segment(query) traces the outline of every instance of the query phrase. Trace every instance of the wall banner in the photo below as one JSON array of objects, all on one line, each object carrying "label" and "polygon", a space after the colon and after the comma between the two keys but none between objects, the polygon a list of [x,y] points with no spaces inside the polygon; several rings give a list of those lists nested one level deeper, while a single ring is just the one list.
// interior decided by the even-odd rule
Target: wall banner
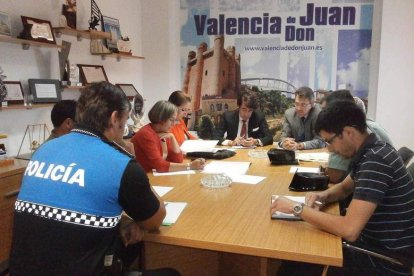
[{"label": "wall banner", "polygon": [[[315,90],[349,89],[354,95],[366,100],[368,96],[369,68],[372,28],[373,0],[200,0],[181,0],[181,60],[183,76],[183,90],[187,90],[194,100],[197,93],[199,94],[194,107],[202,107],[202,100],[209,96],[230,97],[233,91],[238,89],[238,83],[254,84],[261,90],[276,90],[290,92],[301,86],[308,86]],[[200,67],[198,78],[189,66],[189,62],[195,64],[198,56],[204,55],[204,72],[202,77]],[[214,58],[208,59],[219,45],[216,39],[220,37],[223,49],[222,58]],[[208,84],[202,78],[210,75],[214,75],[219,84]],[[219,63],[219,67],[227,70],[224,77],[215,67],[214,62]],[[289,98],[289,93],[284,94]]]}]

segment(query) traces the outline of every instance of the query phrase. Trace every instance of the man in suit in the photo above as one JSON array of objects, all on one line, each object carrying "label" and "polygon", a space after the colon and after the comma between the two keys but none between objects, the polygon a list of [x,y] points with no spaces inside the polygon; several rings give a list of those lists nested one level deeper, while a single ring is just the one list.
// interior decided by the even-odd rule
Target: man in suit
[{"label": "man in suit", "polygon": [[[247,147],[252,146],[265,146],[273,143],[273,138],[268,128],[268,125],[263,113],[257,110],[258,105],[256,96],[249,92],[242,92],[237,100],[238,109],[234,111],[227,111],[223,113],[223,117],[219,125],[215,130],[214,135],[214,139],[219,139],[221,144],[233,146],[238,145]],[[227,137],[224,136],[227,131]]]},{"label": "man in suit", "polygon": [[295,107],[290,108],[285,111],[285,117],[279,146],[285,149],[293,150],[314,149],[325,147],[325,143],[320,138],[314,131],[314,126],[320,110],[319,106],[314,104],[314,94],[311,88],[307,87],[300,87],[295,93]]}]

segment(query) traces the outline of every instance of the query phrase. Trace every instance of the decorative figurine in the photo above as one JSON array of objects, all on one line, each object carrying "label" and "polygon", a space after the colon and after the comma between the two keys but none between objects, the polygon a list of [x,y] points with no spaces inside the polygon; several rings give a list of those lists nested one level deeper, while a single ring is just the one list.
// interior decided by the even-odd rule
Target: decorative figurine
[{"label": "decorative figurine", "polygon": [[102,15],[102,14],[98,6],[94,0],[91,0],[91,19],[87,22],[89,22],[89,29],[92,30],[97,30],[96,26],[98,26],[100,21],[101,21]]},{"label": "decorative figurine", "polygon": [[3,71],[1,67],[0,68],[0,105],[1,107],[1,103],[6,99],[7,95],[7,89],[3,81],[6,77],[7,76],[3,75]]},{"label": "decorative figurine", "polygon": [[62,13],[61,17],[60,22],[61,27],[68,27],[74,29],[76,29],[77,24],[76,23],[77,8],[76,4],[76,0],[66,0],[66,4],[62,4]]},{"label": "decorative figurine", "polygon": [[132,107],[133,105],[132,111],[131,109],[130,117],[133,122],[133,125],[128,125],[129,129],[134,133],[138,131],[143,125],[140,121],[144,112],[144,100],[141,94],[138,93],[135,97],[134,96]]}]

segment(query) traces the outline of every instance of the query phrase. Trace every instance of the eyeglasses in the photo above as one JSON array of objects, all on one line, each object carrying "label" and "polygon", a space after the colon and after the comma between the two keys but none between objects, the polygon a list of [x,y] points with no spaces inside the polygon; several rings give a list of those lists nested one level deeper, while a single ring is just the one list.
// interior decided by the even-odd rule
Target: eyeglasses
[{"label": "eyeglasses", "polygon": [[168,120],[173,123],[175,123],[179,121],[175,118],[169,118]]},{"label": "eyeglasses", "polygon": [[298,107],[305,108],[311,105],[311,103],[302,103],[296,102],[294,103],[295,107]]},{"label": "eyeglasses", "polygon": [[341,135],[342,135],[342,131],[341,133],[336,134],[327,140],[324,141],[326,145],[331,145],[335,138],[336,138]]},{"label": "eyeglasses", "polygon": [[179,110],[183,112],[189,113],[190,111],[191,113],[191,109],[185,108],[180,108]]}]

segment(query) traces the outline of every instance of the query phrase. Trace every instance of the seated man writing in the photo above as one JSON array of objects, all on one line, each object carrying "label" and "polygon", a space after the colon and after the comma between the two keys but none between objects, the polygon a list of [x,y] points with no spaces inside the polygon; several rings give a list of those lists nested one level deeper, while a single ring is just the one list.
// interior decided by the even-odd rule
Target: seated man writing
[{"label": "seated man writing", "polygon": [[[239,109],[232,111],[227,111],[223,113],[223,117],[219,125],[214,132],[213,138],[220,140],[220,143],[224,145],[228,145],[232,146],[239,145],[247,147],[254,146],[265,146],[273,143],[273,138],[269,131],[268,125],[263,113],[257,110],[258,106],[257,99],[255,95],[249,92],[242,92],[238,98],[237,103]],[[224,140],[224,136],[227,131],[227,137]]]},{"label": "seated man writing", "polygon": [[316,149],[325,147],[325,145],[317,135],[314,130],[315,123],[320,110],[319,106],[314,104],[314,92],[308,87],[300,87],[295,93],[295,107],[290,108],[285,111],[285,115],[281,137],[279,144],[280,147],[291,150]]},{"label": "seated man writing", "polygon": [[[344,181],[322,192],[313,192],[306,194],[306,205],[291,201],[282,196],[273,202],[270,212],[280,211],[293,214],[323,230],[341,237],[348,241],[381,248],[387,251],[414,257],[414,185],[413,180],[407,171],[400,156],[392,146],[376,138],[375,134],[367,132],[367,126],[364,112],[355,103],[347,102],[334,102],[319,114],[315,127],[316,131],[328,145],[329,149],[347,158],[354,157],[351,172]],[[331,269],[342,269],[344,273],[339,275],[356,275],[355,271],[360,275],[411,275],[411,269],[403,267],[358,253],[344,251],[344,267]],[[326,204],[344,199],[353,192],[353,196],[345,216],[327,214],[319,210],[320,206],[317,201]]]}]

